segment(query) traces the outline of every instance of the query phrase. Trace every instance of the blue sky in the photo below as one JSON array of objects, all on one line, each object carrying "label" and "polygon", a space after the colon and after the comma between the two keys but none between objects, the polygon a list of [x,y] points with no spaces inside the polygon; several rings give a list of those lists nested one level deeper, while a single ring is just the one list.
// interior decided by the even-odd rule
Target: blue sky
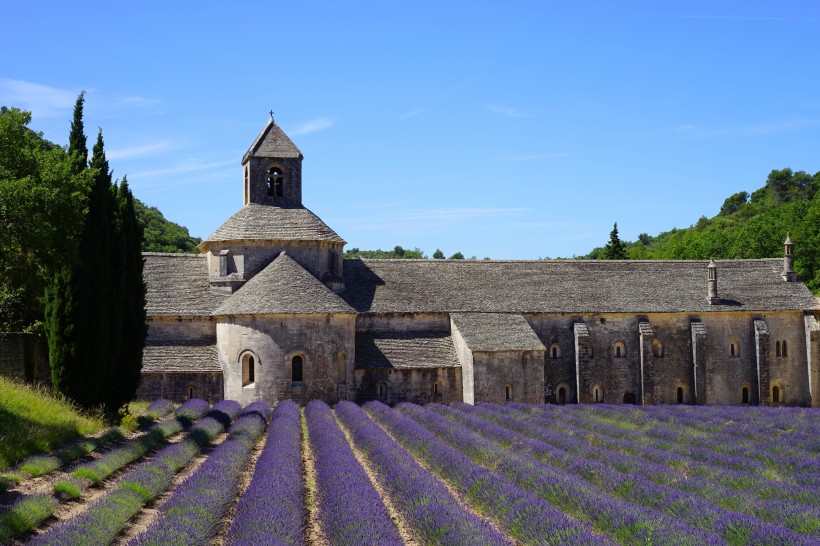
[{"label": "blue sky", "polygon": [[101,126],[115,177],[127,176],[136,196],[204,239],[242,205],[241,157],[274,109],[276,120],[303,152],[303,201],[353,247],[386,249],[398,245],[483,257],[524,259],[581,255],[606,242],[614,221],[626,240],[694,224],[701,215],[713,216],[729,194],[762,186],[770,169],[820,170],[820,69],[820,4],[813,2],[632,2],[470,1],[354,2],[160,2],[118,3],[8,2],[3,5],[4,31],[0,36],[0,103],[33,111],[32,127],[59,144],[66,144],[74,101],[81,89],[87,91],[85,124],[90,143]]}]

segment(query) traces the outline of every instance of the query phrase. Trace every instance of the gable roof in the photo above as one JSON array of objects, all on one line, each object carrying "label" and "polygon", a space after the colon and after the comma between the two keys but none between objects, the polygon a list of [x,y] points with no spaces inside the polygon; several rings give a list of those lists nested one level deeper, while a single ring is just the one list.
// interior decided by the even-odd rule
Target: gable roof
[{"label": "gable roof", "polygon": [[399,369],[424,368],[460,367],[453,343],[449,334],[436,332],[391,332],[387,333],[356,333],[356,368],[390,368]]},{"label": "gable roof", "polygon": [[353,308],[282,251],[268,266],[242,286],[238,291],[231,295],[214,311],[213,315],[289,314],[336,313],[355,313]]},{"label": "gable roof", "polygon": [[212,291],[209,283],[206,257],[202,255],[171,253],[159,253],[145,252],[143,276],[147,286],[146,303],[147,316],[208,316],[225,297]]},{"label": "gable roof", "polygon": [[706,261],[618,261],[596,260],[483,261],[467,260],[365,260],[357,259],[344,262],[345,300],[360,312],[477,312],[490,313],[721,312],[813,309],[817,306],[816,300],[802,282],[784,282],[781,276],[783,259],[736,260],[717,260],[719,304],[711,306],[707,301]]},{"label": "gable roof", "polygon": [[503,313],[451,313],[450,317],[469,348],[474,352],[515,351],[545,351],[545,347],[524,317],[519,314]]},{"label": "gable roof", "polygon": [[206,372],[221,373],[217,350],[215,344],[178,344],[174,345],[148,345],[144,348],[142,364],[142,373],[201,373]]},{"label": "gable roof", "polygon": [[203,251],[213,242],[248,240],[305,241],[326,241],[340,243],[346,242],[312,212],[305,207],[282,207],[249,203],[227,220],[198,247]]},{"label": "gable roof", "polygon": [[243,166],[251,157],[270,158],[304,158],[301,152],[279,126],[275,124],[272,116],[266,125],[251,145],[243,157],[242,162]]}]

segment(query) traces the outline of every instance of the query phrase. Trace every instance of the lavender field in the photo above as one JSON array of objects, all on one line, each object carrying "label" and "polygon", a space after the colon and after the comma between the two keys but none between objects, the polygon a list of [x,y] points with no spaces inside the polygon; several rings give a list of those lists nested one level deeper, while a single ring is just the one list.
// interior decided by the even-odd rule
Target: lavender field
[{"label": "lavender field", "polygon": [[[224,544],[228,545],[555,544],[785,545],[820,544],[820,410],[797,408],[659,406],[643,408],[632,406],[431,405],[427,406],[340,403],[333,408],[313,401],[305,409],[287,401],[272,408],[260,402],[241,409],[235,402],[222,402],[211,408],[199,400],[177,409],[173,417],[153,416],[164,435],[151,432],[159,445],[133,439],[91,461],[56,470],[51,494],[27,487],[25,478],[7,493],[17,497],[0,516],[0,542],[15,544]],[[65,484],[76,484],[77,493],[67,497]]]}]

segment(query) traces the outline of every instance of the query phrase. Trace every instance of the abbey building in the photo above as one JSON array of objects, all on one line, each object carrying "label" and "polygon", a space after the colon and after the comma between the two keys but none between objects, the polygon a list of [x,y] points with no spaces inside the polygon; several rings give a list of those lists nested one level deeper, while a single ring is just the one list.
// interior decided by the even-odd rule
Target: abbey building
[{"label": "abbey building", "polygon": [[782,259],[703,261],[605,261],[343,260],[344,239],[302,204],[302,153],[271,118],[242,159],[243,207],[199,245],[200,255],[145,253],[149,333],[143,361],[141,397],[234,399],[242,402],[321,399],[333,403],[339,400],[429,401],[569,403],[820,405],[820,310],[814,297],[793,273],[793,245],[787,238]]}]

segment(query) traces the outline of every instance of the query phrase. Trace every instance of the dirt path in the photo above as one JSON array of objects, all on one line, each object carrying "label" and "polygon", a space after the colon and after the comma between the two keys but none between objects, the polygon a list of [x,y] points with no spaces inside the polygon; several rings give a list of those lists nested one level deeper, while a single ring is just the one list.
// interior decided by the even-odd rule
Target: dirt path
[{"label": "dirt path", "polygon": [[125,545],[133,538],[147,529],[150,524],[158,517],[159,511],[163,505],[171,496],[178,486],[195,473],[208,457],[213,449],[227,439],[227,434],[223,433],[211,442],[182,469],[174,478],[170,486],[161,494],[139,512],[129,523],[125,530],[112,544],[117,545]]},{"label": "dirt path", "polygon": [[230,527],[236,515],[238,506],[239,500],[245,492],[253,479],[257,463],[266,443],[269,429],[257,440],[250,454],[249,460],[245,469],[240,476],[237,485],[237,494],[233,500],[226,514],[222,517],[216,534],[210,542],[210,546],[222,546],[227,538]]},{"label": "dirt path", "polygon": [[378,475],[364,454],[357,448],[349,430],[336,417],[336,422],[344,434],[356,458],[384,503],[390,517],[394,524],[397,528],[400,536],[406,545],[411,546],[419,546],[423,543],[418,541],[413,532],[411,527],[406,521],[394,504],[390,496],[384,489],[379,481]]},{"label": "dirt path", "polygon": [[[437,474],[421,459],[410,453],[417,464],[427,471],[445,487],[458,504],[466,511],[472,514],[489,525],[505,539],[513,544],[520,545],[525,544],[508,534],[499,524],[497,520],[475,509],[462,497],[460,493],[445,480]],[[398,445],[403,447],[401,443],[384,427],[374,419],[370,419],[375,423]]]},{"label": "dirt path", "polygon": [[329,546],[329,543],[320,525],[317,502],[316,487],[316,478],[315,461],[312,449],[310,444],[306,421],[304,415],[304,409],[302,409],[301,425],[302,427],[302,478],[305,485],[307,518],[305,529],[306,546]]}]

